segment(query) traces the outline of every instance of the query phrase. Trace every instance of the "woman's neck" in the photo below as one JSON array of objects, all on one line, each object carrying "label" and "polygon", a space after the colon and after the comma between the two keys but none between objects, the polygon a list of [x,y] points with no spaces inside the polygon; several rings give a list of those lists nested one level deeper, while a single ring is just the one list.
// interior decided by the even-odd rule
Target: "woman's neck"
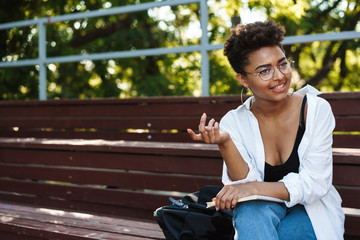
[{"label": "woman's neck", "polygon": [[287,96],[286,98],[280,101],[273,101],[259,100],[255,98],[255,101],[252,102],[251,111],[252,111],[254,115],[259,116],[267,117],[268,118],[272,118],[281,116],[282,113],[286,112],[287,109],[289,105],[291,96]]}]

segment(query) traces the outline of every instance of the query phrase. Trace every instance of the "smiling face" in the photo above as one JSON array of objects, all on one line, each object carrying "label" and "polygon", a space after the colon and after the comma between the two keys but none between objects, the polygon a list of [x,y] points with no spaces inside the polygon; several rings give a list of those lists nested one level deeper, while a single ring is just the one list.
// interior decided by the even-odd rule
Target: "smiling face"
[{"label": "smiling face", "polygon": [[245,74],[247,75],[238,74],[236,76],[239,82],[245,87],[249,87],[255,97],[256,101],[264,100],[269,101],[278,101],[286,97],[289,89],[292,75],[291,72],[288,74],[284,74],[280,72],[279,67],[287,63],[286,58],[284,53],[279,46],[270,46],[268,47],[263,47],[252,53],[248,55],[249,63],[244,70],[248,73],[264,73],[273,67],[275,71],[273,76],[270,80],[266,81],[262,80],[258,74]]}]

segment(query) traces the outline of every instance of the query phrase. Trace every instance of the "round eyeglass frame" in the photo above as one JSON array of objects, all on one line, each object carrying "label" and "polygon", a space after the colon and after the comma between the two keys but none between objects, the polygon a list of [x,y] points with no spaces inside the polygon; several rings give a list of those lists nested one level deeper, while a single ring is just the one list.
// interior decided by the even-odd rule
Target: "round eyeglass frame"
[{"label": "round eyeglass frame", "polygon": [[[247,74],[259,75],[257,76],[263,81],[267,81],[271,80],[274,76],[275,72],[274,66],[271,65],[271,69],[272,73],[270,78],[265,80],[265,79],[262,78],[260,74],[262,73],[258,72],[254,73],[244,72]],[[284,60],[289,63],[290,67],[290,71],[285,73],[281,70],[279,65],[277,66],[275,66],[281,73],[285,75],[291,73],[294,66],[295,61],[288,59]]]}]

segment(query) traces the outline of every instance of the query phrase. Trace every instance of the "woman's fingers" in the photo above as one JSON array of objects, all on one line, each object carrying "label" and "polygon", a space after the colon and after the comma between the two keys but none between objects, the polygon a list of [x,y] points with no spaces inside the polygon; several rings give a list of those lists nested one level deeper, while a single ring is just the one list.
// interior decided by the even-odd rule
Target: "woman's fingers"
[{"label": "woman's fingers", "polygon": [[212,118],[209,122],[207,127],[205,127],[206,131],[208,132],[209,140],[210,143],[215,143],[216,141],[215,137],[214,126],[215,120],[213,119]]},{"label": "woman's fingers", "polygon": [[217,122],[215,122],[214,127],[214,136],[217,141],[219,141],[221,138],[219,127],[219,123]]},{"label": "woman's fingers", "polygon": [[226,185],[228,186],[224,186],[220,192],[219,192],[214,200],[215,200],[215,206],[217,210],[221,209],[225,209],[230,210],[235,207],[239,199],[239,195],[240,193],[238,189],[236,188],[239,186]]},{"label": "woman's fingers", "polygon": [[192,140],[197,141],[203,141],[202,135],[201,134],[197,134],[191,129],[187,129],[187,131],[192,139]]},{"label": "woman's fingers", "polygon": [[207,116],[204,112],[202,116],[201,115],[199,126],[198,125],[199,134],[197,134],[191,129],[187,129],[187,131],[192,139],[196,141],[202,141],[206,143],[218,143],[220,139],[219,125],[220,124],[214,120],[216,119],[211,119],[209,122],[207,126],[206,125],[206,120]]},{"label": "woman's fingers", "polygon": [[210,142],[208,132],[206,128],[206,113],[202,113],[204,114],[201,116],[199,127],[199,131],[202,136],[202,138],[205,143],[209,143]]},{"label": "woman's fingers", "polygon": [[204,131],[205,130],[206,120],[206,113],[203,113],[200,119],[200,122],[198,128],[200,132]]}]

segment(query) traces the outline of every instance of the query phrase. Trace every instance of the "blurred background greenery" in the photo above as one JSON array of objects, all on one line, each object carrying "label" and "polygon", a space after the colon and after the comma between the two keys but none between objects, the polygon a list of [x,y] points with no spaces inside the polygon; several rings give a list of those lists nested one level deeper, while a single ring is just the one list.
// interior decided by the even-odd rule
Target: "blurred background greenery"
[{"label": "blurred background greenery", "polygon": [[[199,96],[201,92],[201,53],[172,54],[146,57],[47,64],[47,99],[119,98],[153,96]],[[199,3],[169,7],[156,8],[138,12],[47,24],[47,56],[49,57],[139,49],[195,45],[200,44],[201,33]],[[222,44],[226,39],[232,26],[240,22],[247,23],[271,18],[285,26],[287,36],[356,30],[360,32],[360,2],[355,0],[208,0],[209,15],[208,32],[211,44]],[[296,90],[309,83],[323,91],[355,91],[360,89],[360,48],[359,39],[341,41],[327,41],[289,45],[285,47],[288,58],[295,60],[296,70],[294,74],[292,87]],[[153,1],[154,0],[124,0],[118,1],[96,0],[0,0],[0,23],[4,23],[29,19],[47,17],[92,10],[104,9]],[[38,66],[31,67],[0,68],[0,100],[38,99]],[[38,58],[38,30],[36,26],[0,30],[0,56],[2,61]],[[234,73],[223,54],[222,49],[209,52],[210,64],[210,95],[239,94],[241,89],[234,77]]]}]

